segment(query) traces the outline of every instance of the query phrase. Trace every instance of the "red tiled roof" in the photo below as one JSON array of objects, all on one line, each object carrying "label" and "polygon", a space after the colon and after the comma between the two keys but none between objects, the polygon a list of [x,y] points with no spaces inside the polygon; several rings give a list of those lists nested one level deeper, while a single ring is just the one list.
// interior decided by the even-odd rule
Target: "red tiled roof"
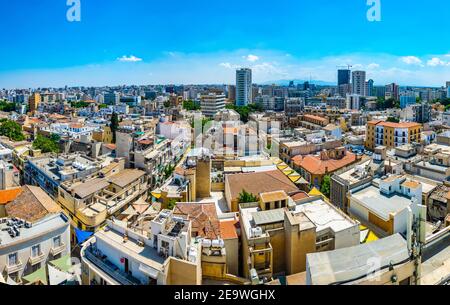
[{"label": "red tiled roof", "polygon": [[20,187],[18,188],[7,190],[1,190],[0,193],[0,205],[3,204],[5,204],[12,201],[16,199],[18,195],[22,192],[21,188]]},{"label": "red tiled roof", "polygon": [[197,233],[199,237],[204,237],[210,239],[216,239],[221,236],[220,225],[217,215],[216,208],[214,203],[184,203],[178,203],[174,209],[173,214],[178,215],[188,216],[192,223],[192,231]]},{"label": "red tiled roof", "polygon": [[300,156],[296,156],[291,159],[295,165],[304,169],[308,172],[312,174],[324,174],[328,171],[330,173],[351,164],[356,161],[356,155],[348,151],[345,156],[341,159],[333,159],[323,160],[318,156],[308,155],[304,157]]},{"label": "red tiled roof", "polygon": [[225,221],[221,221],[220,223],[220,227],[221,235],[222,239],[231,239],[238,238],[237,232],[236,229],[236,225],[238,222],[238,220],[227,220]]}]

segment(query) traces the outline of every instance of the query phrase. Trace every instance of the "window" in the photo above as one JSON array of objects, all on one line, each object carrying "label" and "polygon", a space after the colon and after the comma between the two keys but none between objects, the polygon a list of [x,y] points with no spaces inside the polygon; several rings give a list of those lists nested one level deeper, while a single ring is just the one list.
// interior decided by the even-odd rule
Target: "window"
[{"label": "window", "polygon": [[61,246],[62,245],[61,242],[61,236],[56,236],[58,237],[54,237],[53,240],[53,244],[54,248],[57,248]]},{"label": "window", "polygon": [[16,266],[18,263],[18,254],[17,252],[15,253],[9,254],[8,257],[8,265],[11,266]]},{"label": "window", "polygon": [[33,259],[35,257],[37,257],[41,255],[41,249],[40,245],[34,245],[36,246],[32,246],[31,252],[32,250],[32,255]]}]

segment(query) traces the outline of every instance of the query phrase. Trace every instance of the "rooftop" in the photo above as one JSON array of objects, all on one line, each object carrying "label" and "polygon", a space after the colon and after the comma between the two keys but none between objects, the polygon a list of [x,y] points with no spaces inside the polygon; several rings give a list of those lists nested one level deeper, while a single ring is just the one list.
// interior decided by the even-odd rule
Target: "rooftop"
[{"label": "rooftop", "polygon": [[332,251],[307,254],[307,264],[309,267],[308,273],[311,279],[311,283],[315,285],[328,285],[336,282],[347,281],[366,275],[370,274],[371,265],[367,263],[373,257],[381,259],[380,266],[399,263],[409,258],[409,255],[406,242],[399,233],[373,242],[360,245]]},{"label": "rooftop", "polygon": [[385,220],[389,220],[391,212],[395,214],[410,206],[411,201],[408,197],[402,196],[397,193],[392,194],[391,196],[387,196],[381,193],[379,188],[378,188],[373,185],[371,185],[356,191],[352,193],[351,196],[359,201],[363,205],[368,209],[376,214],[380,217]]},{"label": "rooftop", "polygon": [[315,200],[302,204],[296,205],[295,209],[295,213],[304,213],[309,219],[316,227],[316,231],[320,232],[325,229],[329,228],[336,233],[360,224],[349,217],[321,199],[315,199]]}]

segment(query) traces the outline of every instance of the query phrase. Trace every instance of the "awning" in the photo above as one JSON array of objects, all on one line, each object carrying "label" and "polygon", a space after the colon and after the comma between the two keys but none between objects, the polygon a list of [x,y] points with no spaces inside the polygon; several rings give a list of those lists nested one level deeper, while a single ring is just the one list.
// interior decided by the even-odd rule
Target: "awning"
[{"label": "awning", "polygon": [[87,240],[87,239],[93,235],[93,232],[89,232],[80,230],[76,228],[75,227],[75,231],[78,244],[80,244]]},{"label": "awning", "polygon": [[143,264],[140,264],[139,269],[142,272],[146,274],[150,277],[154,279],[157,279],[159,272],[159,271],[153,268]]},{"label": "awning", "polygon": [[31,274],[30,274],[21,278],[27,284],[32,284],[41,283],[45,285],[49,284],[48,283],[47,278],[47,274],[46,267],[45,265],[39,269]]},{"label": "awning", "polygon": [[71,271],[72,267],[72,263],[71,256],[68,254],[60,258],[49,262],[49,265],[51,265],[55,267],[61,271],[66,272],[67,272]]},{"label": "awning", "polygon": [[289,167],[288,166],[288,165],[283,162],[281,164],[277,165],[277,167],[279,170],[283,170]]},{"label": "awning", "polygon": [[130,205],[126,210],[121,213],[123,215],[132,215],[136,214],[136,212],[132,206]]},{"label": "awning", "polygon": [[54,267],[49,264],[48,267],[49,281],[50,285],[61,285],[73,280],[73,275],[69,273],[65,272],[62,271]]},{"label": "awning", "polygon": [[160,199],[162,195],[161,192],[162,191],[153,191],[155,192],[151,192],[151,194],[154,198],[159,199]]}]

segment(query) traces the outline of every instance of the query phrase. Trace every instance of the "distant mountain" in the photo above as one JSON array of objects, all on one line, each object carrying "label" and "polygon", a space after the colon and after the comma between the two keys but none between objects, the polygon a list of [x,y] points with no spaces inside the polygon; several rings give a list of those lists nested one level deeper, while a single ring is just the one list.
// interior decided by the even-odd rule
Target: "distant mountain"
[{"label": "distant mountain", "polygon": [[319,80],[314,80],[308,81],[310,80],[303,80],[296,79],[292,80],[283,80],[269,81],[260,83],[258,84],[265,85],[269,85],[273,84],[278,85],[282,85],[287,86],[293,80],[295,85],[300,84],[302,84],[307,81],[311,84],[313,84],[321,86],[336,86],[336,83],[323,81]]}]

